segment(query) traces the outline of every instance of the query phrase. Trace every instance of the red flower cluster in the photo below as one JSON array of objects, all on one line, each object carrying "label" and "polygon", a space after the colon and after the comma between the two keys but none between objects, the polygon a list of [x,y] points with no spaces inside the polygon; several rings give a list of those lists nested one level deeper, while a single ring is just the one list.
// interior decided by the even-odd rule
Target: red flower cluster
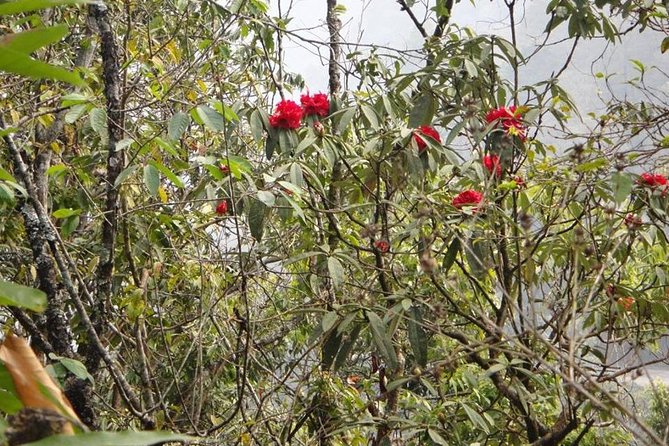
[{"label": "red flower cluster", "polygon": [[228,205],[227,200],[222,200],[224,201],[219,202],[217,206],[216,207],[215,212],[219,215],[223,215],[227,214],[228,210]]},{"label": "red flower cluster", "polygon": [[501,122],[503,128],[507,134],[518,136],[523,142],[526,138],[526,130],[522,122],[521,117],[519,112],[516,112],[516,106],[502,107],[489,111],[486,116],[486,120],[488,123]]},{"label": "red flower cluster", "polygon": [[467,205],[477,205],[481,202],[483,198],[483,194],[477,191],[473,190],[465,190],[457,195],[452,201],[452,205],[457,208],[460,208]]},{"label": "red flower cluster", "polygon": [[637,181],[639,185],[645,186],[653,188],[661,186],[667,186],[667,178],[663,175],[659,174],[643,173]]},{"label": "red flower cluster", "polygon": [[374,247],[380,251],[382,253],[386,253],[389,251],[390,245],[388,241],[384,240],[378,240],[374,242]]},{"label": "red flower cluster", "polygon": [[316,115],[321,117],[325,117],[329,114],[329,110],[330,104],[327,95],[323,93],[318,93],[311,96],[307,94],[301,95],[300,101],[302,106],[303,110],[305,116]]},{"label": "red flower cluster", "polygon": [[502,178],[502,169],[499,156],[495,155],[484,155],[482,162],[484,166],[491,175],[494,171],[495,177]]},{"label": "red flower cluster", "polygon": [[274,114],[270,116],[269,121],[271,126],[275,128],[294,129],[299,128],[303,114],[303,110],[298,104],[291,100],[282,100],[277,105]]},{"label": "red flower cluster", "polygon": [[269,122],[273,128],[292,129],[296,129],[300,127],[303,116],[307,116],[314,115],[324,117],[329,114],[329,101],[327,95],[322,93],[312,95],[306,94],[300,97],[301,107],[292,100],[282,100],[277,105],[274,114],[270,115]]},{"label": "red flower cluster", "polygon": [[425,135],[430,137],[440,143],[441,143],[441,139],[439,134],[433,127],[426,125],[419,126],[414,132],[413,135],[414,140],[415,140],[420,153],[427,147],[427,143],[425,141],[420,135]]}]

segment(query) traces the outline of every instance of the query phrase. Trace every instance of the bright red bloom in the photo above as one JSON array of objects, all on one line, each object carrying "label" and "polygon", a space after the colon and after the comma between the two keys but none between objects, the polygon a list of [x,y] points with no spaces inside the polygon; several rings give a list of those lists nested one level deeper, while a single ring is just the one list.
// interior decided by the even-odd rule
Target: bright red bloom
[{"label": "bright red bloom", "polygon": [[654,188],[660,186],[667,186],[667,178],[663,175],[659,174],[643,173],[637,181],[638,184],[649,187]]},{"label": "bright red bloom", "polygon": [[465,190],[457,195],[452,201],[452,205],[457,208],[460,208],[466,205],[477,205],[481,202],[483,198],[483,194],[477,191],[473,190]]},{"label": "bright red bloom", "polygon": [[228,210],[228,205],[227,200],[222,200],[224,201],[219,202],[217,206],[216,207],[215,212],[219,215],[223,215],[227,214]]},{"label": "bright red bloom", "polygon": [[513,179],[514,183],[515,182],[518,189],[522,189],[527,187],[527,186],[522,177],[518,176],[514,176]]},{"label": "bright red bloom", "polygon": [[322,117],[326,117],[329,113],[329,109],[330,107],[329,100],[326,94],[322,93],[318,93],[311,96],[307,94],[301,95],[300,101],[302,106],[303,110],[305,116],[312,115],[316,115]]},{"label": "bright red bloom", "polygon": [[230,169],[228,165],[226,164],[220,164],[219,166],[219,170],[222,174],[227,175],[230,171]]},{"label": "bright red bloom", "polygon": [[495,176],[499,178],[502,177],[502,169],[499,156],[495,155],[484,155],[482,162],[484,166],[488,171],[491,174],[495,173]]},{"label": "bright red bloom", "polygon": [[274,114],[269,119],[270,124],[273,128],[296,129],[300,127],[301,121],[303,114],[303,110],[298,104],[291,100],[282,100],[277,105]]},{"label": "bright red bloom", "polygon": [[510,106],[509,108],[501,107],[489,111],[486,115],[486,121],[489,123],[500,122],[503,128],[507,134],[518,136],[523,142],[526,138],[526,130],[522,122],[520,113],[516,113],[516,106]]},{"label": "bright red bloom", "polygon": [[374,242],[374,247],[380,251],[381,253],[385,253],[389,251],[390,245],[388,241],[384,240],[378,240]]},{"label": "bright red bloom", "polygon": [[424,135],[429,136],[441,144],[441,139],[439,134],[433,127],[426,125],[422,125],[417,128],[414,132],[413,137],[417,144],[420,153],[427,147],[427,143],[425,141],[420,135]]}]

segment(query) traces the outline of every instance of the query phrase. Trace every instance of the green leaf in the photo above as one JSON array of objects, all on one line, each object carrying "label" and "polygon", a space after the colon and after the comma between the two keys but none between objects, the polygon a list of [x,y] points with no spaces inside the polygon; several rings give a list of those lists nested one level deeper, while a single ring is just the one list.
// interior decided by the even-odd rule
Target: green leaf
[{"label": "green leaf", "polygon": [[341,368],[348,357],[355,343],[356,342],[363,327],[361,324],[356,324],[353,329],[349,336],[345,337],[343,341],[335,359],[334,366],[335,371]]},{"label": "green leaf", "polygon": [[321,320],[322,329],[324,333],[329,331],[334,325],[339,317],[335,311],[328,311],[323,317],[322,322]]},{"label": "green leaf", "polygon": [[630,175],[624,174],[625,173],[615,172],[612,177],[613,186],[614,198],[617,204],[624,202],[628,198],[629,198],[632,191],[633,185],[633,180]]},{"label": "green leaf", "polygon": [[179,188],[183,188],[184,184],[182,180],[178,177],[167,167],[161,163],[154,160],[149,160],[149,164],[157,169],[161,173],[170,180],[173,184]]},{"label": "green leaf", "polygon": [[91,110],[89,115],[91,127],[100,137],[102,140],[106,140],[108,138],[107,119],[107,115],[105,110],[101,108],[95,108]]},{"label": "green leaf", "polygon": [[594,160],[583,163],[575,167],[575,172],[583,173],[593,171],[599,169],[608,165],[608,161],[605,157],[601,157]]},{"label": "green leaf", "polygon": [[90,0],[15,0],[7,2],[0,3],[0,16],[5,15],[17,14],[18,13],[43,9],[63,5],[81,4],[90,3]]},{"label": "green leaf", "polygon": [[24,446],[149,446],[157,443],[194,441],[196,438],[184,435],[158,431],[143,431],[139,432],[131,431],[125,431],[123,432],[87,432],[74,435],[59,435],[51,436],[36,442],[28,443]]},{"label": "green leaf", "polygon": [[249,228],[252,236],[258,241],[262,240],[264,229],[264,221],[269,209],[262,201],[253,198],[249,209],[248,220]]},{"label": "green leaf", "polygon": [[334,257],[329,257],[327,263],[329,274],[333,284],[334,288],[339,288],[343,283],[345,279],[345,273],[343,267],[339,261],[339,260]]},{"label": "green leaf", "polygon": [[178,112],[169,120],[168,125],[168,137],[174,141],[178,141],[180,139],[190,123],[190,116],[187,114],[182,112]]},{"label": "green leaf", "polygon": [[24,76],[35,79],[41,79],[45,78],[63,81],[77,86],[81,86],[85,85],[82,79],[74,72],[39,61],[33,59],[26,54],[0,46],[0,71],[4,71]]},{"label": "green leaf", "polygon": [[115,187],[116,187],[122,184],[128,177],[134,173],[137,168],[137,166],[135,165],[131,165],[122,171],[118,176],[115,181]]},{"label": "green leaf", "polygon": [[144,183],[153,197],[157,196],[158,190],[160,186],[160,177],[159,172],[157,168],[151,164],[144,165]]},{"label": "green leaf", "polygon": [[201,105],[196,108],[197,114],[205,125],[210,129],[214,131],[223,131],[225,128],[225,121],[222,115],[207,105]]},{"label": "green leaf", "polygon": [[37,28],[22,32],[5,34],[0,39],[0,47],[13,50],[27,55],[46,45],[60,41],[68,32],[68,27],[65,25],[57,25],[57,26],[42,28]]},{"label": "green leaf", "polygon": [[49,357],[53,360],[60,362],[66,369],[78,378],[84,380],[88,380],[93,384],[94,380],[87,370],[84,364],[77,360],[69,358],[63,357],[58,356],[54,354],[50,354]]},{"label": "green leaf", "polygon": [[454,263],[461,246],[460,239],[456,236],[452,241],[444,256],[442,268],[443,273],[447,274],[449,270]]},{"label": "green leaf", "polygon": [[427,363],[427,337],[423,325],[423,321],[421,308],[417,302],[413,302],[408,312],[409,316],[407,323],[407,328],[409,340],[415,357],[416,363],[422,367],[425,367]]},{"label": "green leaf", "polygon": [[461,405],[465,412],[467,416],[473,424],[481,428],[484,432],[489,433],[490,431],[489,426],[481,415],[469,405],[461,401]]},{"label": "green leaf", "polygon": [[0,168],[0,180],[5,181],[13,182],[15,183],[16,181],[12,175],[6,170],[1,167]]},{"label": "green leaf", "polygon": [[662,42],[661,45],[661,53],[665,54],[664,53],[668,50],[669,50],[669,37],[665,37]]},{"label": "green leaf", "polygon": [[19,411],[24,406],[18,396],[13,380],[6,367],[0,361],[0,411],[11,415]]},{"label": "green leaf", "polygon": [[71,216],[78,215],[82,212],[81,211],[80,209],[63,208],[57,210],[52,213],[53,217],[57,219],[63,219]]},{"label": "green leaf", "polygon": [[352,107],[342,111],[337,128],[337,132],[341,134],[346,130],[354,116],[356,112],[356,107]]},{"label": "green leaf", "polygon": [[0,305],[13,306],[21,308],[25,308],[37,312],[41,312],[45,310],[47,305],[46,294],[40,290],[28,287],[11,282],[0,281]]},{"label": "green leaf", "polygon": [[435,106],[436,106],[433,95],[429,92],[424,92],[417,99],[414,106],[409,115],[409,128],[416,128],[422,125],[427,125],[431,124],[433,118],[436,110]]},{"label": "green leaf", "polygon": [[432,429],[428,429],[428,434],[431,440],[438,445],[448,446],[449,442],[442,437],[438,432]]},{"label": "green leaf", "polygon": [[379,316],[368,310],[366,314],[369,321],[373,339],[379,353],[386,362],[390,369],[395,370],[398,364],[397,357],[393,345],[386,332],[385,325]]}]

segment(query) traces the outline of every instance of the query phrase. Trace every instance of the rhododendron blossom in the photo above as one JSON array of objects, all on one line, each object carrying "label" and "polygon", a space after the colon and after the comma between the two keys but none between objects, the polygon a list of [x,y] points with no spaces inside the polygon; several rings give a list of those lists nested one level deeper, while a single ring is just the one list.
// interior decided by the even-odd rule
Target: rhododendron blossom
[{"label": "rhododendron blossom", "polygon": [[388,241],[384,240],[378,240],[374,242],[374,247],[380,251],[381,253],[385,253],[389,251],[390,245]]},{"label": "rhododendron blossom", "polygon": [[328,115],[330,106],[328,98],[326,94],[322,93],[317,93],[312,96],[305,94],[301,96],[300,100],[303,110],[305,116],[314,115],[324,117]]},{"label": "rhododendron blossom", "polygon": [[269,121],[270,125],[274,128],[292,129],[296,129],[300,127],[301,121],[303,114],[303,110],[298,104],[291,100],[282,100],[277,105],[274,114],[270,116]]},{"label": "rhododendron blossom", "polygon": [[633,306],[635,302],[634,298],[630,296],[626,296],[628,297],[622,297],[617,300],[618,304],[622,306],[623,307],[625,311],[630,311]]},{"label": "rhododendron blossom", "polygon": [[526,138],[526,130],[522,122],[519,112],[516,112],[517,109],[514,105],[509,107],[499,107],[488,112],[486,116],[486,121],[489,123],[499,122],[507,134],[518,136],[523,142]]},{"label": "rhododendron blossom", "polygon": [[226,200],[222,200],[224,201],[219,202],[215,210],[218,215],[223,215],[227,214],[228,208],[228,204]]},{"label": "rhododendron blossom", "polygon": [[460,208],[467,205],[478,205],[482,201],[483,197],[483,193],[473,190],[465,190],[452,199],[452,205],[457,208]]},{"label": "rhododendron blossom", "polygon": [[421,153],[427,147],[427,143],[425,141],[420,135],[424,135],[429,136],[441,144],[441,139],[439,134],[433,127],[426,125],[419,126],[414,132],[413,135],[414,140],[415,140],[419,150]]},{"label": "rhododendron blossom", "polygon": [[495,155],[485,155],[482,161],[484,166],[490,174],[494,173],[497,178],[502,177],[502,169],[499,156]]},{"label": "rhododendron blossom", "polygon": [[658,174],[647,173],[643,173],[637,181],[640,185],[649,187],[654,188],[660,186],[667,186],[667,179],[664,175]]}]

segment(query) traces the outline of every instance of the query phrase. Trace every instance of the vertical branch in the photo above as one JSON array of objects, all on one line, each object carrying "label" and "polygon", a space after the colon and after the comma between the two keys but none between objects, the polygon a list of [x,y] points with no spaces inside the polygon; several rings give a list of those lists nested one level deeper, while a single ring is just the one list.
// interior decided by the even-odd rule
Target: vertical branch
[{"label": "vertical branch", "polygon": [[341,21],[337,14],[336,8],[337,4],[337,0],[327,0],[327,6],[326,21],[328,26],[329,36],[329,85],[330,93],[333,97],[340,92],[341,87],[340,72],[339,64],[341,59],[341,38],[340,34],[342,25]]},{"label": "vertical branch", "polygon": [[[118,51],[106,6],[102,4],[94,4],[89,7],[89,13],[95,21],[99,33],[107,117],[108,132],[107,151],[106,199],[104,209],[104,219],[102,223],[102,250],[100,264],[97,271],[96,284],[96,305],[92,317],[96,330],[100,333],[107,306],[112,290],[112,280],[114,264],[114,248],[117,229],[118,207],[118,189],[114,183],[123,168],[123,151],[116,151],[116,144],[123,138],[123,114],[121,110],[121,82],[118,55]],[[93,356],[89,356],[87,365],[92,373],[96,371],[101,360],[93,348]]]}]

